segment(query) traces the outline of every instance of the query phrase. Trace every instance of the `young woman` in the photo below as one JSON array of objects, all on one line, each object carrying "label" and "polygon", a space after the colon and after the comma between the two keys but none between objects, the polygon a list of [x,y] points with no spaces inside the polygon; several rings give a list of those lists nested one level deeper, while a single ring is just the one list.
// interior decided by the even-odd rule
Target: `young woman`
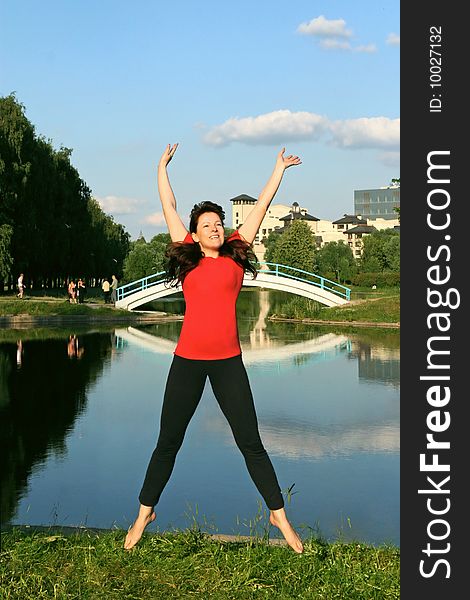
[{"label": "young woman", "polygon": [[137,517],[127,534],[123,548],[131,549],[140,539],[146,526],[156,518],[154,509],[170,476],[187,427],[201,398],[205,382],[208,376],[217,400],[231,427],[236,443],[243,455],[250,475],[270,511],[270,524],[279,528],[287,542],[295,552],[302,553],[303,546],[300,538],[288,521],[280,488],[271,462],[260,439],[255,409],[248,379],[242,360],[236,318],[235,304],[242,285],[244,272],[249,271],[255,276],[257,272],[249,260],[254,258],[251,247],[260,225],[288,167],[301,164],[299,157],[291,155],[284,157],[285,147],[279,152],[273,172],[252,210],[240,228],[225,240],[223,223],[224,213],[222,207],[211,202],[196,204],[192,210],[188,232],[176,210],[176,203],[167,172],[167,166],[175,154],[178,144],[167,146],[158,164],[158,188],[164,215],[172,241],[168,251],[168,279],[182,282],[186,308],[181,332],[167,380],[162,409],[158,442],[150,460],[139,497],[140,507]]}]

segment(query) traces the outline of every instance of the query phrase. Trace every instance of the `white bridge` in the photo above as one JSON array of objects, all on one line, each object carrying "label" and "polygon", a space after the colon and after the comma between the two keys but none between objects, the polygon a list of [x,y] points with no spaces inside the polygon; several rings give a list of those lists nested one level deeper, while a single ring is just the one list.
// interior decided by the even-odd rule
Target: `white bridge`
[{"label": "white bridge", "polygon": [[[350,301],[350,289],[336,282],[312,273],[284,265],[272,263],[259,263],[259,269],[254,280],[251,275],[245,275],[242,286],[257,287],[279,290],[308,298],[330,307],[345,304]],[[116,307],[131,311],[142,305],[166,296],[182,291],[181,285],[171,286],[165,282],[165,272],[160,272],[122,286],[117,289],[117,296]]]}]

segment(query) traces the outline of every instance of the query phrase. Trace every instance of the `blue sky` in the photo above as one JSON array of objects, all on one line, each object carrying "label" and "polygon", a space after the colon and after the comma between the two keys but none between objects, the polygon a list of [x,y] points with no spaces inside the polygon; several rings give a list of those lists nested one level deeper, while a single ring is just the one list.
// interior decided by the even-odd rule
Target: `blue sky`
[{"label": "blue sky", "polygon": [[0,7],[0,96],[15,92],[37,132],[52,141],[53,146],[73,148],[72,162],[106,213],[111,214],[136,239],[141,230],[147,239],[165,230],[156,187],[156,164],[167,143],[181,144],[168,170],[181,216],[185,221],[193,204],[206,199],[220,203],[227,211],[227,225],[231,226],[231,198],[243,193],[257,197],[271,172],[278,150],[285,146],[288,154],[299,154],[304,164],[288,169],[274,202],[288,204],[295,201],[319,218],[334,220],[353,211],[354,189],[379,188],[399,176],[400,8],[398,0],[371,1],[325,0],[288,3],[275,0],[251,2],[133,0],[2,0]]}]

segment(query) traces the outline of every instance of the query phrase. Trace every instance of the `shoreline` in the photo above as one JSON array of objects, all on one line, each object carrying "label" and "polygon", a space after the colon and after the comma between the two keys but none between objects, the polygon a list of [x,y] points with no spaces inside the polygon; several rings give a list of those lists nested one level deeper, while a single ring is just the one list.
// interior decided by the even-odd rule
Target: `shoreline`
[{"label": "shoreline", "polygon": [[[1,529],[1,533],[10,532],[14,530],[32,534],[37,533],[60,534],[64,536],[72,536],[78,534],[92,534],[97,536],[113,532],[118,532],[124,535],[128,532],[126,529],[118,527],[112,528],[106,528],[79,526],[41,525],[29,525],[13,524],[11,525],[4,525]],[[243,543],[259,541],[275,546],[289,546],[284,538],[269,538],[245,535],[223,534],[211,534],[202,532],[204,536],[211,540],[232,543]],[[172,537],[188,529],[176,531],[159,531],[148,530],[144,533],[149,536],[159,536]]]},{"label": "shoreline", "polygon": [[91,315],[31,315],[27,314],[13,315],[0,315],[0,328],[19,328],[38,327],[50,325],[55,326],[85,324],[95,324],[100,323],[112,325],[114,323],[120,324],[125,323],[147,323],[167,321],[182,320],[184,316],[176,315],[171,315],[161,312],[152,313],[148,312],[140,313],[129,313],[129,315],[99,315],[95,316]]},{"label": "shoreline", "polygon": [[[87,315],[78,315],[74,316],[62,315],[42,315],[37,316],[27,315],[0,316],[0,329],[19,329],[49,326],[74,325],[85,324],[121,324],[126,323],[130,324],[155,323],[173,321],[178,321],[183,319],[183,315],[169,315],[165,313],[160,313],[153,315],[146,313],[147,314],[128,316],[99,316],[95,317]],[[400,329],[400,322],[348,321],[326,320],[303,318],[290,318],[273,316],[266,319],[273,322],[287,322],[317,325],[332,325],[337,326],[379,328]]]},{"label": "shoreline", "polygon": [[[115,323],[159,323],[167,321],[179,321],[183,320],[183,315],[173,315],[162,312],[142,312],[137,312],[121,315],[77,315],[0,315],[0,329],[24,329],[30,327],[66,325],[92,324],[103,323],[111,325]],[[335,320],[286,317],[279,317],[275,316],[267,317],[267,321],[294,323],[304,323],[308,325],[344,325],[350,327],[379,327],[385,329],[400,329],[400,323],[395,322],[375,321],[339,321]]]},{"label": "shoreline", "polygon": [[[46,326],[53,326],[102,323],[111,325],[114,323],[118,324],[127,323],[153,323],[182,320],[184,315],[173,315],[161,312],[155,313],[143,312],[139,314],[133,312],[128,315],[105,316],[101,315],[94,316],[90,315],[31,315],[27,314],[19,315],[0,315],[0,328],[9,328],[13,329],[30,328]],[[327,320],[304,318],[292,318],[272,316],[266,319],[275,322],[288,322],[321,325],[347,326],[352,327],[400,328],[400,322],[388,322]]]},{"label": "shoreline", "polygon": [[357,327],[356,326],[385,328],[391,328],[400,329],[400,322],[384,322],[362,321],[350,321],[326,320],[303,318],[290,318],[273,316],[266,318],[271,321],[288,322],[293,322],[309,324],[324,325],[334,325],[336,326],[341,325]]}]

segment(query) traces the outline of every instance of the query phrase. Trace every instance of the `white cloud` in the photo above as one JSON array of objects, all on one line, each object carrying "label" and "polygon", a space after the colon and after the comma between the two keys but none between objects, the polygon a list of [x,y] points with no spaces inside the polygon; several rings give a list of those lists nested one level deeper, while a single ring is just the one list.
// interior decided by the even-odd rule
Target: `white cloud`
[{"label": "white cloud", "polygon": [[145,216],[142,222],[142,223],[147,224],[153,226],[161,226],[166,224],[164,216],[162,212],[156,212],[149,215]]},{"label": "white cloud", "polygon": [[355,46],[351,45],[350,40],[353,35],[352,30],[347,29],[345,19],[326,19],[322,14],[308,22],[300,24],[297,29],[298,33],[311,36],[317,39],[319,46],[327,50],[345,50],[363,53],[371,53],[376,52],[377,48],[374,44],[361,45]]},{"label": "white cloud", "polygon": [[395,46],[399,46],[400,44],[400,37],[399,35],[392,32],[392,33],[389,34],[386,41],[387,44]]},{"label": "white cloud", "polygon": [[322,139],[339,147],[351,149],[360,148],[399,149],[400,125],[400,120],[383,117],[368,117],[350,120],[336,121],[331,121],[325,117],[314,113],[304,112],[292,112],[288,110],[279,110],[254,117],[232,118],[223,123],[212,128],[204,137],[204,143],[213,146],[224,146],[235,142],[252,145],[279,144],[300,140],[321,141]]},{"label": "white cloud", "polygon": [[133,198],[119,197],[113,195],[109,195],[102,198],[97,197],[96,199],[102,209],[105,213],[114,215],[125,214],[131,214],[137,212],[138,208],[142,201]]},{"label": "white cloud", "polygon": [[322,15],[313,19],[307,23],[303,23],[298,27],[297,31],[302,34],[309,35],[316,37],[337,37],[348,38],[352,36],[352,31],[346,29],[346,23],[343,19],[329,20]]},{"label": "white cloud", "polygon": [[391,119],[384,117],[374,117],[370,118],[361,118],[352,120],[336,121],[330,124],[330,128],[333,138],[333,144],[345,148],[389,148],[394,149],[399,147],[400,133],[400,119]]},{"label": "white cloud", "polygon": [[323,48],[328,50],[335,49],[350,50],[352,49],[351,44],[347,41],[331,38],[328,38],[320,40],[319,45]]},{"label": "white cloud", "polygon": [[283,143],[289,141],[305,139],[317,139],[323,132],[328,121],[323,117],[314,113],[304,112],[292,112],[288,110],[280,110],[253,117],[238,118],[238,117],[228,119],[225,123],[214,127],[204,136],[205,143],[212,146],[221,146],[236,142],[240,142],[253,145]]},{"label": "white cloud", "polygon": [[354,47],[353,49],[355,52],[370,53],[374,53],[378,50],[375,44],[372,43],[367,45],[362,45]]}]

